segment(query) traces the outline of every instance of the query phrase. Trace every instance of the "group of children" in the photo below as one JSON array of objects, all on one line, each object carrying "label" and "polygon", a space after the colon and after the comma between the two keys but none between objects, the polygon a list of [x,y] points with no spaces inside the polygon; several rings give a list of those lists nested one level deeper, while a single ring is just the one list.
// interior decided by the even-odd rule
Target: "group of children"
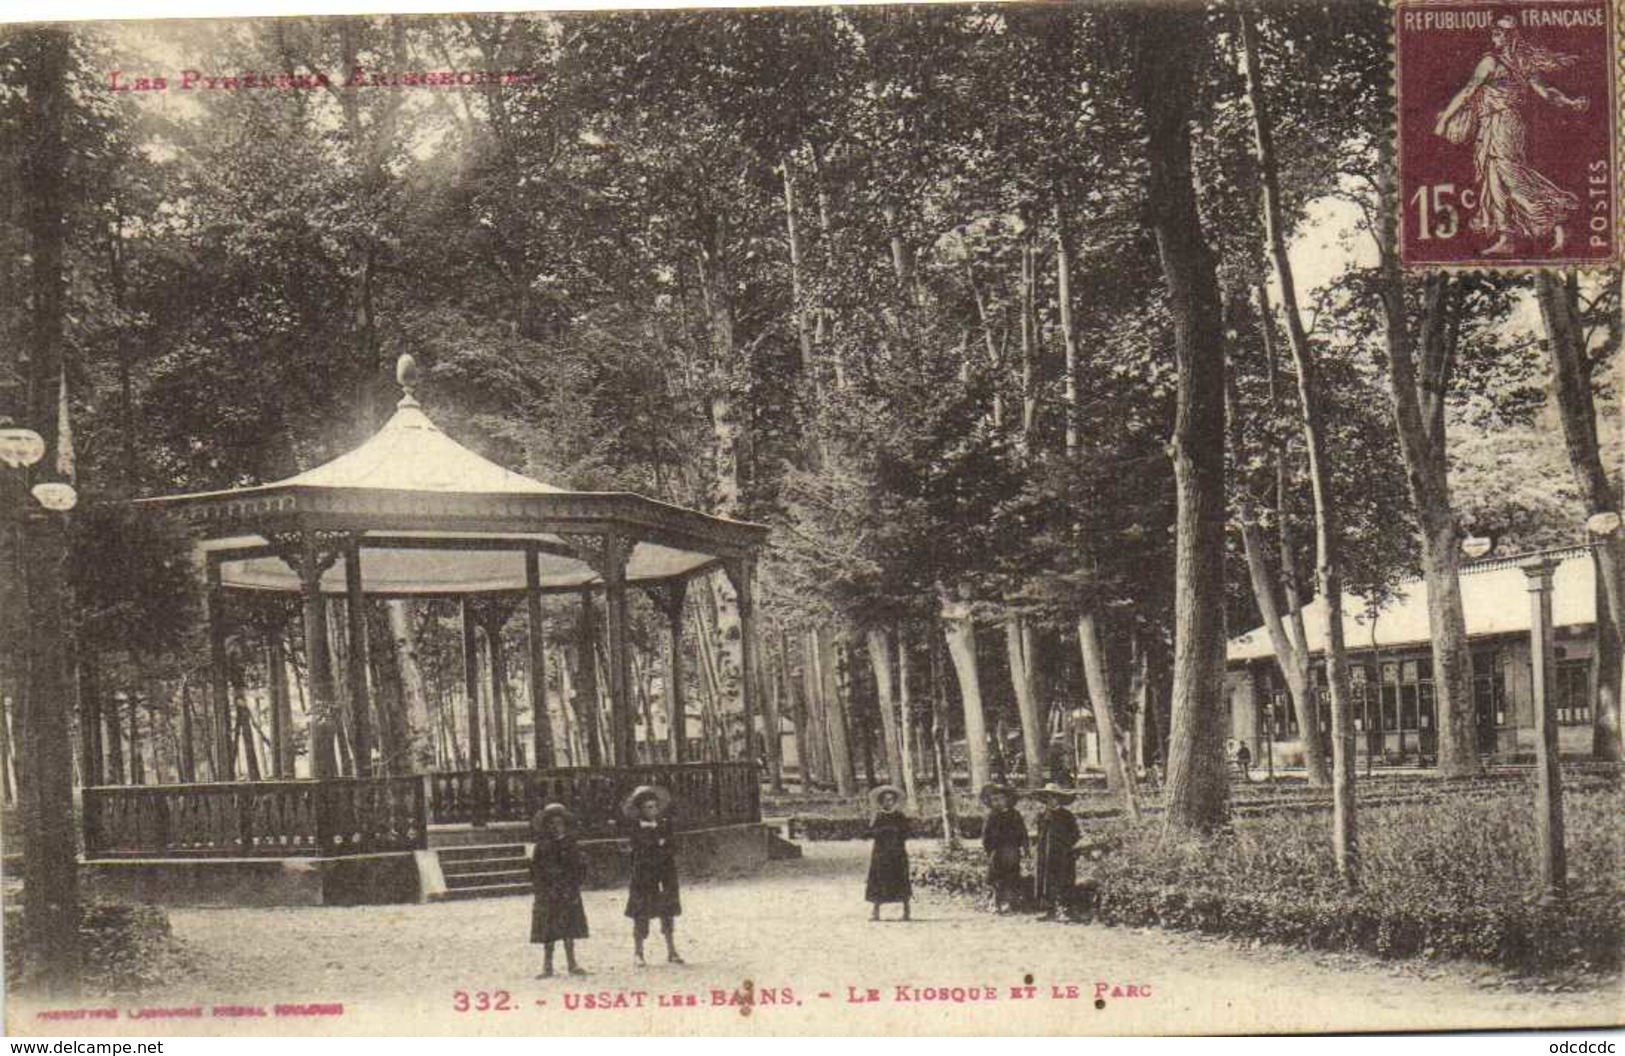
[{"label": "group of children", "polygon": [[[1036,847],[1031,847],[1034,865],[1033,891],[1044,919],[1053,919],[1066,912],[1066,897],[1076,883],[1076,846],[1081,836],[1077,819],[1068,806],[1076,796],[1052,783],[1027,795],[1044,806],[1038,817]],[[1008,785],[993,782],[982,789],[980,797],[989,812],[984,824],[982,842],[987,858],[987,878],[997,913],[1006,914],[1023,902],[1022,860],[1029,854],[1030,843],[1025,821],[1015,807],[1022,795]],[[892,785],[881,785],[869,793],[876,811],[868,834],[873,841],[865,898],[872,904],[871,920],[878,920],[881,904],[901,902],[903,920],[910,920],[911,885],[905,844],[912,822],[899,808],[901,793]]]},{"label": "group of children", "polygon": [[[1033,892],[1046,920],[1065,912],[1065,897],[1076,881],[1075,846],[1081,837],[1077,820],[1068,807],[1076,795],[1051,784],[1026,795],[1042,804],[1035,845],[1030,843],[1025,821],[1015,807],[1022,795],[1008,785],[993,783],[981,790],[981,801],[989,808],[982,838],[996,913],[1008,913],[1023,901],[1022,861],[1031,852],[1034,869]],[[675,946],[674,923],[681,910],[674,827],[669,816],[671,793],[658,786],[638,786],[624,802],[621,810],[629,823],[630,879],[625,915],[633,920],[634,964],[646,965],[644,948],[654,920],[659,920],[669,963],[684,964]],[[560,803],[549,803],[533,819],[535,846],[531,863],[534,897],[530,942],[544,946],[544,968],[539,978],[553,977],[555,946],[562,942],[570,975],[588,975],[576,960],[575,941],[589,937],[581,890],[586,877],[586,859],[576,844],[570,810]],[[873,842],[865,889],[873,920],[879,920],[881,905],[902,903],[902,920],[909,921],[912,890],[906,844],[913,822],[899,807],[903,794],[893,785],[882,785],[869,792],[874,812],[868,835]]]},{"label": "group of children", "polygon": [[[682,913],[676,858],[676,836],[669,814],[671,795],[665,788],[640,785],[623,802],[622,813],[630,823],[629,840],[631,857],[629,891],[624,914],[633,920],[634,961],[637,966],[646,966],[644,947],[653,921],[659,919],[669,964],[685,963],[675,947],[675,918]],[[536,841],[531,863],[534,897],[530,942],[544,946],[544,968],[539,978],[553,977],[555,946],[562,941],[569,974],[586,975],[576,959],[575,940],[588,938],[588,926],[580,894],[586,871],[585,857],[577,846],[569,810],[559,803],[546,805],[532,821]]]}]

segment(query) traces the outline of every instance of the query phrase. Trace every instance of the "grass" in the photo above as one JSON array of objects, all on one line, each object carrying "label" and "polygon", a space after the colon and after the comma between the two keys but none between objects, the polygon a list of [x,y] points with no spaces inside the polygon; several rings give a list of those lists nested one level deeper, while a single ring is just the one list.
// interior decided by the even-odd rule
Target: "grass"
[{"label": "grass", "polygon": [[[1539,904],[1539,854],[1532,821],[1533,789],[1524,781],[1514,781],[1472,796],[1439,791],[1420,802],[1366,807],[1359,812],[1361,889],[1347,893],[1336,876],[1328,814],[1291,811],[1238,818],[1229,830],[1209,838],[1164,833],[1155,820],[1136,828],[1120,822],[1088,828],[1095,849],[1081,858],[1074,908],[1080,915],[1108,923],[1186,929],[1319,949],[1358,950],[1389,956],[1463,957],[1520,968],[1616,969],[1620,964],[1625,900],[1625,829],[1619,823],[1625,798],[1617,787],[1587,787],[1566,796],[1569,899],[1559,907]],[[980,890],[980,854],[965,852],[922,862],[918,880],[925,884],[964,892]]]}]

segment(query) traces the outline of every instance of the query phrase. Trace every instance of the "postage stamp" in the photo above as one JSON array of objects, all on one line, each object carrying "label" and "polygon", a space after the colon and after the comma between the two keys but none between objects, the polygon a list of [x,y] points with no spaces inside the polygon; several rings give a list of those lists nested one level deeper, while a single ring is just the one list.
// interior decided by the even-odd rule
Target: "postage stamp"
[{"label": "postage stamp", "polygon": [[1402,261],[1409,267],[1580,267],[1605,265],[1618,259],[1618,124],[1614,69],[1616,58],[1614,12],[1608,0],[1589,2],[1438,3],[1401,1],[1394,6]]}]

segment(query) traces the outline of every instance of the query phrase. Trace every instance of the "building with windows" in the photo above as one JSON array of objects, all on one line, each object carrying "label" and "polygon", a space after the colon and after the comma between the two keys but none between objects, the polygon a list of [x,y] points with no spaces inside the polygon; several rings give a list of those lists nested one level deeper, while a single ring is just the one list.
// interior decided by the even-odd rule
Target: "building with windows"
[{"label": "building with windows", "polygon": [[[1358,753],[1376,763],[1413,763],[1433,759],[1437,745],[1437,716],[1429,630],[1427,588],[1420,579],[1400,583],[1393,598],[1378,607],[1355,595],[1344,596],[1344,635],[1349,654]],[[1533,753],[1535,737],[1529,652],[1530,606],[1527,578],[1518,565],[1537,554],[1523,554],[1479,561],[1462,567],[1460,579],[1468,634],[1472,649],[1473,685],[1480,753],[1508,759]],[[1596,672],[1594,658],[1597,582],[1590,549],[1578,547],[1542,553],[1561,562],[1554,576],[1555,692],[1561,753],[1590,755]],[[1227,649],[1227,697],[1231,737],[1249,746],[1255,766],[1302,766],[1303,746],[1297,717],[1266,630],[1261,626],[1229,641]],[[1318,598],[1302,611],[1317,689],[1318,719],[1329,740],[1330,719],[1325,687],[1325,610]]]}]

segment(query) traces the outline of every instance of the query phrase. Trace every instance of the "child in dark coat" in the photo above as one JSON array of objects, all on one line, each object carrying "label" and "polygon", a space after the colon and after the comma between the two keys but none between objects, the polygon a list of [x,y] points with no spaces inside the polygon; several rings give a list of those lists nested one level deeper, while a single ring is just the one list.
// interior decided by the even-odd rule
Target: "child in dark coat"
[{"label": "child in dark coat", "polygon": [[910,819],[897,808],[902,794],[893,786],[883,784],[870,792],[871,802],[877,809],[868,834],[874,840],[866,883],[865,899],[872,904],[871,920],[878,920],[881,904],[902,902],[902,920],[910,920],[911,884],[906,844],[911,825]]},{"label": "child in dark coat", "polygon": [[983,789],[981,797],[989,812],[984,824],[982,843],[988,858],[987,880],[993,893],[995,912],[1003,914],[1015,905],[1020,898],[1021,878],[1021,861],[1028,849],[1029,841],[1024,819],[1015,808],[1016,793],[1007,786],[992,784]]},{"label": "child in dark coat", "polygon": [[1031,794],[1046,807],[1038,818],[1035,860],[1035,884],[1037,899],[1045,920],[1065,913],[1065,902],[1076,884],[1076,846],[1081,836],[1079,824],[1068,806],[1076,796],[1052,784]]},{"label": "child in dark coat", "polygon": [[544,968],[539,978],[553,977],[555,943],[563,941],[568,971],[571,975],[586,975],[575,957],[575,940],[587,938],[589,933],[581,897],[581,886],[585,876],[585,861],[570,830],[571,814],[562,804],[549,803],[533,818],[532,825],[536,841],[531,862],[531,872],[534,894],[530,942],[544,944]]},{"label": "child in dark coat", "polygon": [[625,915],[634,921],[635,965],[645,967],[644,943],[650,931],[650,921],[658,917],[666,945],[668,963],[685,964],[676,949],[674,939],[674,920],[681,912],[674,827],[668,815],[671,796],[666,789],[654,786],[640,786],[627,799],[622,811],[632,823],[630,831],[631,873]]}]

